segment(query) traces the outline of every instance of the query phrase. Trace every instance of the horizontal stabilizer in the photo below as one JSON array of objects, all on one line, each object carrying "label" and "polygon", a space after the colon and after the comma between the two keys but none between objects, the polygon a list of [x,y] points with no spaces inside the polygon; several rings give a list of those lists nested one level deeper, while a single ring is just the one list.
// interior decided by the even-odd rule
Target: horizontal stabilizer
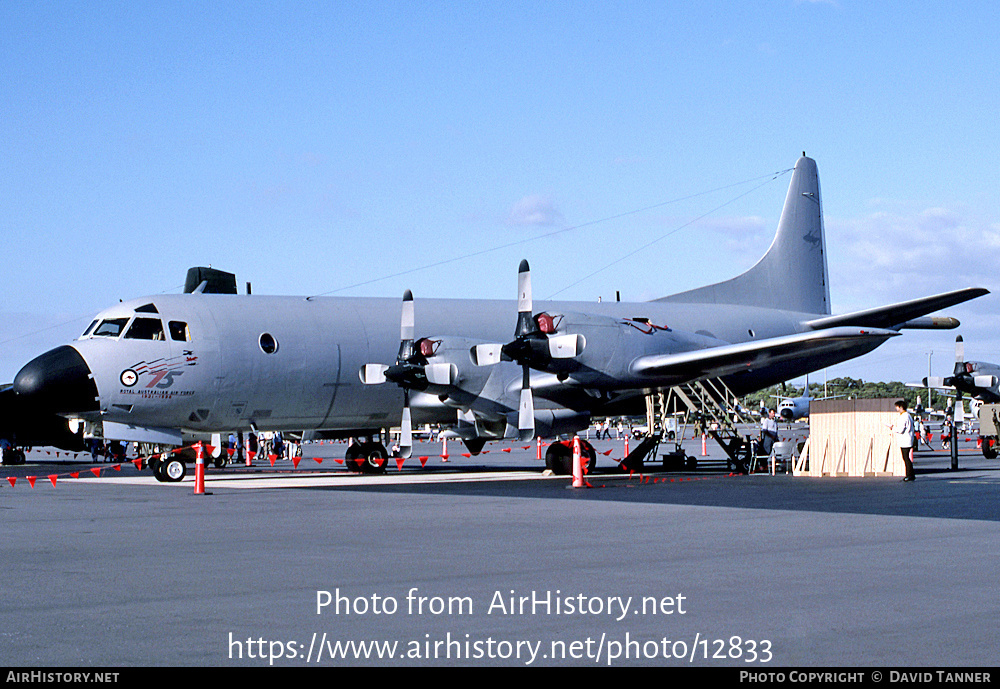
[{"label": "horizontal stabilizer", "polygon": [[665,354],[640,357],[633,362],[631,369],[635,374],[652,378],[672,378],[685,379],[714,378],[782,363],[853,348],[864,342],[881,342],[900,333],[892,330],[866,328],[840,327],[738,344],[714,347],[676,354]]},{"label": "horizontal stabilizer", "polygon": [[[982,288],[967,288],[959,290],[871,309],[841,315],[829,316],[809,321],[805,324],[815,330],[845,326],[849,326],[896,329],[905,326],[909,322],[924,323],[921,317],[929,313],[958,304],[989,293],[989,290]],[[908,327],[926,327],[921,325]]]}]

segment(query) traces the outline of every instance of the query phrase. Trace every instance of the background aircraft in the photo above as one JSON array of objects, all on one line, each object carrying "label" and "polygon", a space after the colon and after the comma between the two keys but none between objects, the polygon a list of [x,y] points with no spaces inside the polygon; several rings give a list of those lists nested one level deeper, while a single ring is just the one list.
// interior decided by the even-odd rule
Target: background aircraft
[{"label": "background aircraft", "polygon": [[953,374],[947,377],[925,377],[922,382],[923,387],[931,387],[941,389],[953,390],[966,394],[981,402],[990,403],[1000,402],[1000,365],[987,362],[964,360],[964,342],[962,336],[957,336],[956,341],[956,358]]},{"label": "background aircraft", "polygon": [[804,390],[804,394],[796,397],[790,397],[776,396],[779,400],[777,408],[777,416],[782,420],[788,422],[796,421],[809,416],[810,406],[811,401],[818,400],[832,399],[843,397],[843,395],[837,395],[817,398],[809,395],[809,385],[808,376],[806,376]]},{"label": "background aircraft", "polygon": [[[412,423],[453,424],[473,452],[490,439],[558,435],[588,428],[592,417],[642,415],[645,394],[695,380],[720,379],[738,396],[869,352],[905,328],[949,328],[958,324],[952,319],[926,318],[925,314],[986,294],[986,289],[970,288],[843,315],[831,315],[825,237],[816,163],[803,155],[796,163],[774,241],[759,263],[733,279],[644,303],[533,302],[527,261],[518,268],[517,301],[416,299],[407,291],[401,303],[393,299],[237,295],[235,276],[211,269],[191,269],[184,294],[146,297],[116,304],[102,312],[76,341],[46,352],[25,365],[0,395],[0,434],[18,444],[79,445],[85,436],[180,445],[190,438],[242,430],[323,431],[330,437],[364,437],[348,449],[348,458],[362,458],[365,471],[383,467],[387,449],[374,437],[382,428],[402,427],[401,455],[409,454]],[[184,471],[173,465],[166,478],[178,479]]]}]

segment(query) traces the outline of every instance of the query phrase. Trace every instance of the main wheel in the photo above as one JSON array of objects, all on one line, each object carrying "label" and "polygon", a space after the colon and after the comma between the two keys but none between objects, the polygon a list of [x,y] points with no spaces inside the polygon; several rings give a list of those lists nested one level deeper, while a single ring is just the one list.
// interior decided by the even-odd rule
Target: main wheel
[{"label": "main wheel", "polygon": [[[586,474],[591,474],[596,470],[597,458],[597,453],[594,447],[587,441],[581,439],[581,451],[586,463]],[[570,468],[570,473],[572,473],[572,465]],[[572,451],[571,453],[571,462],[572,460]]]},{"label": "main wheel", "polygon": [[380,443],[373,442],[362,445],[361,450],[363,461],[361,465],[361,472],[367,474],[379,474],[386,473],[388,461],[388,453],[385,447]]},{"label": "main wheel", "polygon": [[169,458],[163,462],[161,470],[165,481],[170,482],[180,482],[185,476],[187,471],[185,462],[178,458]]},{"label": "main wheel", "polygon": [[361,446],[357,443],[353,443],[346,449],[345,456],[345,466],[348,471],[356,472],[361,470],[361,469],[357,460],[362,456]]},{"label": "main wheel", "polygon": [[998,451],[994,440],[990,438],[983,438],[982,443],[982,450],[983,456],[987,459],[996,459],[998,455]]},{"label": "main wheel", "polygon": [[555,475],[568,475],[572,474],[572,450],[563,443],[558,441],[552,443],[546,451],[545,460],[547,470],[551,470]]},{"label": "main wheel", "polygon": [[[573,475],[573,452],[571,443],[555,442],[546,450],[546,469],[550,470],[557,475]],[[586,474],[592,473],[596,469],[597,457],[596,451],[589,442],[581,439],[581,455],[586,463]]]},{"label": "main wheel", "polygon": [[162,482],[168,481],[164,472],[165,463],[161,460],[150,460],[149,467],[157,481]]}]

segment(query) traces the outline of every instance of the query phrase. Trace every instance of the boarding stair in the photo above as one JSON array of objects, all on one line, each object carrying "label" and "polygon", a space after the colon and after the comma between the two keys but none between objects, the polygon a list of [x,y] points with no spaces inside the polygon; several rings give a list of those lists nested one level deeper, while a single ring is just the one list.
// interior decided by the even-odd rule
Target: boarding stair
[{"label": "boarding stair", "polygon": [[757,460],[756,438],[740,433],[740,425],[753,425],[755,420],[743,411],[737,398],[720,378],[697,381],[668,388],[663,406],[666,413],[673,411],[685,411],[687,420],[693,420],[696,434],[707,433],[722,447],[728,458],[727,466],[734,467],[741,472],[746,473],[754,469]]}]

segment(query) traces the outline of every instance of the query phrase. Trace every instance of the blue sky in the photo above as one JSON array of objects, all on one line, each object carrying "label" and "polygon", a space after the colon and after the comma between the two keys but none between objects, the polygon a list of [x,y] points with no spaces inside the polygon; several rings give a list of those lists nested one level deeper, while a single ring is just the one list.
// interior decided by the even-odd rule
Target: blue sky
[{"label": "blue sky", "polygon": [[[211,3],[11,2],[0,4],[0,227],[5,238],[0,305],[0,381],[9,380],[30,357],[78,335],[94,313],[121,298],[179,290],[188,266],[211,264],[252,282],[255,293],[396,296],[513,297],[518,260],[531,260],[537,297],[650,299],[734,275],[753,264],[771,242],[789,179],[766,176],[791,167],[803,150],[817,161],[822,181],[834,311],[840,313],[967,286],[1000,287],[994,277],[1000,257],[998,146],[1000,13],[992,2],[771,2],[455,2]],[[949,367],[955,332],[909,332],[869,355],[827,372],[875,380],[916,380],[927,373],[927,353],[933,350],[937,376]],[[1000,294],[948,311],[962,319],[968,357],[1000,360]],[[614,262],[661,236],[643,255]]]}]

